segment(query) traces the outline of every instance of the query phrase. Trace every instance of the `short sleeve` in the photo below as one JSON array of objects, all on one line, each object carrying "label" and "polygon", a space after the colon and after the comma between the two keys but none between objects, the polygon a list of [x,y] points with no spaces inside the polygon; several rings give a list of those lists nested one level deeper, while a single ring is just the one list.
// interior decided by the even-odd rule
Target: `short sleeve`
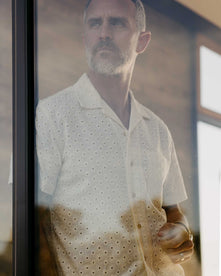
[{"label": "short sleeve", "polygon": [[55,125],[54,119],[52,120],[50,111],[47,107],[43,107],[40,102],[38,105],[36,112],[36,148],[38,160],[38,184],[41,191],[50,195],[53,194],[56,187],[61,167],[61,153],[58,146],[57,139],[55,130],[56,126]]},{"label": "short sleeve", "polygon": [[185,187],[180,167],[178,161],[173,141],[171,140],[170,161],[170,163],[167,175],[164,183],[163,194],[163,206],[175,205],[187,199],[187,196]]}]

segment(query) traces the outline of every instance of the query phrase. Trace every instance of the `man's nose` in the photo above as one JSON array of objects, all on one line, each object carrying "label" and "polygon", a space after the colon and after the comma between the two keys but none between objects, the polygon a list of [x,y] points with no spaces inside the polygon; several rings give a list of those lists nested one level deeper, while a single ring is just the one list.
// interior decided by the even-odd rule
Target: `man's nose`
[{"label": "man's nose", "polygon": [[103,40],[112,39],[112,31],[110,25],[106,22],[105,22],[101,25],[100,32],[100,39]]}]

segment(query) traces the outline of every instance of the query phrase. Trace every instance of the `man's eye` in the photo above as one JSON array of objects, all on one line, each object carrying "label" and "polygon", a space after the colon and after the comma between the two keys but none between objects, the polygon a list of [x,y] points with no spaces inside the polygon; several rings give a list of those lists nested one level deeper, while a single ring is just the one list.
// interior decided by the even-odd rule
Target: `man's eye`
[{"label": "man's eye", "polygon": [[101,22],[97,21],[91,21],[93,22],[89,22],[89,26],[92,28],[96,28],[100,26],[101,24]]},{"label": "man's eye", "polygon": [[89,26],[93,27],[97,27],[101,24],[97,23],[93,23]]},{"label": "man's eye", "polygon": [[125,26],[124,22],[123,22],[120,20],[112,20],[111,23],[112,26],[120,27],[124,27]]}]

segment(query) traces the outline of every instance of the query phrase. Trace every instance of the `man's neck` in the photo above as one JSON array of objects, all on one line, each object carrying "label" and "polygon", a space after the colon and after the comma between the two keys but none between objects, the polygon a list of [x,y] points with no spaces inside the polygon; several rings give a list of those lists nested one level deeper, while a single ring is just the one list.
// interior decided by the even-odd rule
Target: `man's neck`
[{"label": "man's neck", "polygon": [[126,75],[118,75],[108,76],[100,74],[94,73],[93,71],[89,71],[88,76],[90,80],[102,98],[112,109],[117,115],[127,129],[129,127],[130,111],[130,107],[129,90],[131,79],[131,72]]}]

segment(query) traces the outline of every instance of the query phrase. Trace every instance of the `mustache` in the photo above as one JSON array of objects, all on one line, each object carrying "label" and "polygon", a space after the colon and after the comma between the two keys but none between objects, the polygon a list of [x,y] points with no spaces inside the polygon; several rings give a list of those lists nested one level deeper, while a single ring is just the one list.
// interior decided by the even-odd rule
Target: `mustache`
[{"label": "mustache", "polygon": [[113,51],[119,51],[118,47],[111,41],[102,41],[104,40],[100,41],[95,46],[93,50],[93,54],[96,54],[100,49],[104,48],[104,47],[109,49]]}]

